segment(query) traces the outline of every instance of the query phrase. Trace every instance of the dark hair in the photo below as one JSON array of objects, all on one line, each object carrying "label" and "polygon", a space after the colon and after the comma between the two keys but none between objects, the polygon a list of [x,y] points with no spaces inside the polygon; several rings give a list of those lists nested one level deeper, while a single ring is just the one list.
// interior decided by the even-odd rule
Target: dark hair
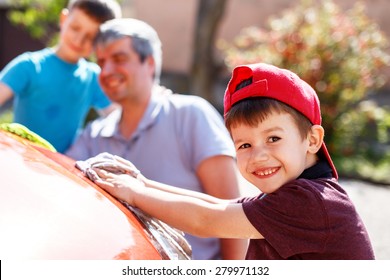
[{"label": "dark hair", "polygon": [[313,124],[302,114],[293,108],[284,103],[279,101],[275,99],[264,97],[254,97],[245,99],[233,105],[229,112],[225,116],[225,124],[230,133],[231,128],[239,124],[243,124],[248,125],[254,127],[260,122],[264,121],[270,114],[275,113],[286,113],[290,114],[297,126],[300,132],[302,139],[306,137],[311,128]]},{"label": "dark hair", "polygon": [[75,9],[79,9],[86,13],[90,17],[97,21],[97,22],[102,23],[108,20],[121,17],[121,9],[117,1],[113,0],[70,0],[67,7],[69,11]]}]

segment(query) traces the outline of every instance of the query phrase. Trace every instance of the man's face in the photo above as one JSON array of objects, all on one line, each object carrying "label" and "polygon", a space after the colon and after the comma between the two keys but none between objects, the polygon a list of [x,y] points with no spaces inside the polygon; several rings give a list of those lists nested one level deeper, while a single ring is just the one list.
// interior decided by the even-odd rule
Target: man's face
[{"label": "man's face", "polygon": [[101,68],[101,72],[99,76],[99,81],[103,89],[109,98],[114,102],[119,102],[147,94],[150,94],[153,81],[154,64],[152,57],[149,57],[142,63],[139,56],[133,49],[131,43],[131,38],[127,37],[113,41],[105,45],[98,45],[96,51],[97,63]]}]

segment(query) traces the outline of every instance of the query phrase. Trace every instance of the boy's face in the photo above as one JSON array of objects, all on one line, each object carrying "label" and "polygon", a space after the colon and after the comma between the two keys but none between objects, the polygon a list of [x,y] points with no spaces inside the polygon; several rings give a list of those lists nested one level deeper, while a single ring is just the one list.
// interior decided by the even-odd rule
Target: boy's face
[{"label": "boy's face", "polygon": [[60,19],[60,26],[61,30],[58,48],[58,55],[63,59],[69,62],[77,62],[81,58],[90,56],[93,49],[93,41],[98,32],[100,24],[82,11],[82,10],[75,8],[70,12],[65,9],[62,11]]},{"label": "boy's face", "polygon": [[235,127],[231,127],[231,133],[237,153],[237,163],[240,171],[244,178],[259,188],[263,193],[272,193],[284,184],[296,178],[308,167],[314,163],[312,159],[316,156],[310,152],[310,137],[302,138],[297,126],[292,117],[286,113],[277,113],[273,112],[263,122],[259,122],[257,126],[253,127],[243,124],[239,124]]}]

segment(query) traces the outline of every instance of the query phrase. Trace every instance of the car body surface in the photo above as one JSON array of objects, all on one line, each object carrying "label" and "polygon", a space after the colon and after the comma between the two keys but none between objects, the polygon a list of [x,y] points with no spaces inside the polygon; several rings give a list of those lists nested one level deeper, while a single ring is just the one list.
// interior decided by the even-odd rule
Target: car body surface
[{"label": "car body surface", "polygon": [[137,216],[128,208],[105,192],[85,177],[83,173],[75,167],[75,161],[63,155],[35,145],[29,141],[13,134],[0,130],[0,259],[71,259],[75,260],[86,259],[94,260],[99,259],[120,259],[153,260],[182,258],[175,253],[170,255],[167,249],[162,246]]}]

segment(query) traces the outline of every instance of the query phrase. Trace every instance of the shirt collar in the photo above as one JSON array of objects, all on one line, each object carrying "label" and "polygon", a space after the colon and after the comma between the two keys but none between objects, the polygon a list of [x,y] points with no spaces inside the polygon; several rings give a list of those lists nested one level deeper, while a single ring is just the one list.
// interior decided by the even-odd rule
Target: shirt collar
[{"label": "shirt collar", "polygon": [[122,113],[122,108],[118,108],[112,112],[102,121],[103,125],[101,132],[101,136],[104,137],[113,137],[119,135],[120,135],[119,130],[119,123]]},{"label": "shirt collar", "polygon": [[160,91],[160,87],[154,87],[153,90],[148,106],[134,134],[136,135],[137,134],[147,129],[155,123],[160,112],[161,112],[163,104],[162,100],[163,96],[162,92]]},{"label": "shirt collar", "polygon": [[[163,105],[162,99],[166,94],[163,87],[158,86],[154,86],[152,94],[149,103],[145,112],[136,130],[133,134],[131,138],[136,137],[145,130],[146,130],[156,123],[158,116],[162,109]],[[121,133],[120,135],[119,125],[122,114],[122,108],[118,108],[110,114],[106,118],[104,122],[106,124],[101,131],[101,135],[104,137],[122,137]]]},{"label": "shirt collar", "polygon": [[332,170],[329,164],[326,160],[320,160],[313,166],[304,170],[302,173],[298,178],[310,179],[325,178],[332,178]]}]

